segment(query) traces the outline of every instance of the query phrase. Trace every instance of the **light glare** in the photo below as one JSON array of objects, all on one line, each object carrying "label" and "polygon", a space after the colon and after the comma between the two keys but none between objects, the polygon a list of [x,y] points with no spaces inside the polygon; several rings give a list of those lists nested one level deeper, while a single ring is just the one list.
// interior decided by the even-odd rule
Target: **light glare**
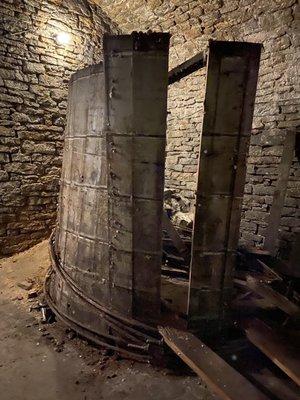
[{"label": "light glare", "polygon": [[56,36],[56,40],[59,45],[65,45],[69,44],[71,37],[70,39],[70,34],[66,32],[58,32]]}]

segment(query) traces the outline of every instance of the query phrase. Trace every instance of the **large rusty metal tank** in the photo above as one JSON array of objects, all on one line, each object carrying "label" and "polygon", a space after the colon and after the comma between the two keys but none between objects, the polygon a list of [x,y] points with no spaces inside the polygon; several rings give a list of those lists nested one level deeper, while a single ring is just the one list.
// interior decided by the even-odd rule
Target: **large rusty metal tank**
[{"label": "large rusty metal tank", "polygon": [[46,281],[45,290],[48,303],[58,316],[79,333],[95,342],[112,348],[141,360],[149,361],[149,347],[161,345],[155,323],[160,311],[160,274],[162,250],[162,216],[167,103],[168,57],[169,34],[132,34],[132,35],[106,37],[104,44],[104,68],[102,63],[77,72],[72,76],[69,87],[68,108],[57,228],[50,241],[52,269]]},{"label": "large rusty metal tank", "polygon": [[[147,362],[153,354],[160,354],[161,342],[156,326],[170,321],[170,314],[160,315],[161,303],[162,222],[167,103],[169,34],[159,33],[134,33],[130,35],[110,36],[104,38],[104,63],[78,72],[70,79],[68,121],[66,132],[57,228],[50,241],[52,269],[46,280],[45,291],[48,302],[57,315],[79,333],[97,343],[117,350],[122,354]],[[225,328],[232,290],[232,273],[235,262],[235,253],[238,242],[242,199],[245,177],[245,161],[249,142],[259,64],[260,46],[255,43],[213,42],[209,43],[205,106],[199,163],[195,219],[193,233],[187,299],[186,319],[180,319],[171,314],[171,320],[210,336]],[[170,72],[171,76],[182,74],[182,65]],[[168,232],[178,239],[169,225]]]}]

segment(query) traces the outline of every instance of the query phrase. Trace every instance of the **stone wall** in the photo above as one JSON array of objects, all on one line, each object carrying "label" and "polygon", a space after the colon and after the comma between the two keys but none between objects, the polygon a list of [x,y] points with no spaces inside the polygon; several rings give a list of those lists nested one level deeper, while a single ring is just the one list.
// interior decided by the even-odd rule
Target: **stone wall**
[{"label": "stone wall", "polygon": [[[1,0],[0,5],[0,145],[0,255],[10,254],[24,249],[48,236],[55,222],[57,203],[57,197],[60,173],[63,132],[65,122],[67,86],[70,75],[79,68],[99,61],[102,56],[101,46],[103,32],[117,30],[99,7],[86,1],[22,0]],[[56,41],[56,34],[61,31],[70,33],[70,43],[64,46],[58,45]]]},{"label": "stone wall", "polygon": [[[245,190],[241,243],[262,246],[282,151],[282,145],[285,135],[299,126],[299,83],[297,77],[297,67],[299,63],[299,35],[296,31],[299,16],[297,0],[96,0],[92,1],[66,0],[1,0],[0,50],[1,54],[0,85],[0,254],[8,254],[25,248],[48,235],[54,223],[61,161],[62,136],[66,109],[66,88],[70,74],[85,65],[101,60],[101,38],[104,31],[121,29],[123,33],[129,33],[133,30],[145,30],[168,31],[172,34],[170,53],[170,69],[206,48],[209,38],[229,40],[254,41],[263,43],[263,49],[253,128],[253,132],[248,164],[247,184]],[[194,195],[199,142],[201,129],[205,80],[205,71],[201,70],[171,87],[169,91],[169,124],[167,152],[166,186],[177,190],[192,200]],[[283,248],[288,246],[299,227],[300,179],[299,161],[294,159],[288,184],[288,191],[281,221],[281,239]],[[69,31],[73,38],[67,47],[57,46],[54,36],[58,30]]]},{"label": "stone wall", "polygon": [[[263,49],[254,118],[252,139],[248,161],[248,171],[244,197],[243,218],[241,228],[242,237],[241,242],[250,245],[262,246],[270,208],[277,179],[277,171],[281,158],[283,141],[288,131],[293,131],[300,124],[299,109],[299,33],[296,28],[299,23],[299,7],[296,0],[172,0],[168,1],[156,0],[116,0],[112,2],[108,0],[99,1],[102,7],[125,33],[135,30],[147,30],[168,31],[172,34],[170,54],[170,67],[173,67],[206,48],[209,39],[250,41],[263,43]],[[205,83],[205,71],[201,71],[173,85],[169,92],[169,126],[167,152],[166,185],[179,190],[185,195],[192,198],[196,185],[196,170],[203,109],[202,105]],[[290,175],[286,200],[281,221],[281,246],[284,250],[293,239],[294,233],[300,229],[299,209],[300,205],[300,170],[299,161],[295,158]]]}]

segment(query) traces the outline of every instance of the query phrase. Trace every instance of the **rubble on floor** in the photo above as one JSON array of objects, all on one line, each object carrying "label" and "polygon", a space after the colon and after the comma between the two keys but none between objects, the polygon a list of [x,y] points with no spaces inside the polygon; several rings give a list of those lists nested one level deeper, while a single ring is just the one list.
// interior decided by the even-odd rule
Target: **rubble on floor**
[{"label": "rubble on floor", "polygon": [[17,283],[24,282],[37,282],[30,290],[39,288],[49,266],[48,241],[45,241],[28,250],[9,258],[0,260],[0,299],[2,343],[0,347],[0,385],[2,392],[1,400],[52,400],[56,398],[63,400],[98,400],[102,399],[117,400],[121,398],[125,400],[150,400],[154,398],[168,400],[213,399],[212,395],[197,377],[183,371],[181,375],[171,369],[157,369],[149,365],[123,359],[112,351],[95,346],[59,321],[51,323],[42,320],[42,309],[46,307],[42,292],[38,290],[37,297],[28,299],[26,290],[21,288]]},{"label": "rubble on floor", "polygon": [[191,200],[179,194],[178,191],[170,189],[166,189],[164,193],[164,208],[167,213],[169,217],[176,226],[183,228],[192,228],[194,219],[194,214],[193,205]]}]

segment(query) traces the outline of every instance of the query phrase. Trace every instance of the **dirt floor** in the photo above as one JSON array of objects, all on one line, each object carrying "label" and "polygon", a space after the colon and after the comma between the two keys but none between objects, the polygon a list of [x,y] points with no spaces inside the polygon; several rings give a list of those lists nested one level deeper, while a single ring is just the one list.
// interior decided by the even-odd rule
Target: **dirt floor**
[{"label": "dirt floor", "polygon": [[43,303],[42,286],[46,271],[50,264],[46,240],[29,250],[9,258],[0,260],[0,308],[1,312],[0,327],[1,338],[0,351],[0,400],[99,400],[103,399],[116,400],[169,400],[191,400],[196,399],[207,400],[216,399],[196,376],[188,373],[178,375],[175,371],[158,369],[151,366],[121,359],[105,350],[94,347],[59,322],[44,325],[41,321],[41,312],[38,308],[39,304]]}]

